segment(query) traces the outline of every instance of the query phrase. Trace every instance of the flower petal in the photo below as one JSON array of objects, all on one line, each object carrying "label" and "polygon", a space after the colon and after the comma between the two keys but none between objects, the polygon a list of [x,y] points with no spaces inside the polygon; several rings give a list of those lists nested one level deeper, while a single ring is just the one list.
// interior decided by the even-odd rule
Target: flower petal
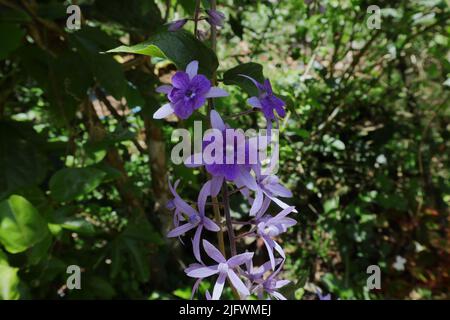
[{"label": "flower petal", "polygon": [[160,107],[153,115],[153,119],[162,119],[168,116],[173,113],[174,113],[174,110],[171,104],[169,103],[167,103]]},{"label": "flower petal", "polygon": [[188,74],[185,72],[181,71],[177,71],[173,77],[172,78],[172,84],[175,88],[184,90],[188,88],[190,83],[190,79]]},{"label": "flower petal", "polygon": [[218,278],[215,284],[213,291],[212,300],[218,300],[220,297],[223,290],[224,285],[227,274],[225,273],[220,273]]},{"label": "flower petal", "polygon": [[211,196],[216,197],[220,191],[223,183],[224,177],[222,176],[213,176],[211,180]]},{"label": "flower petal", "polygon": [[256,97],[250,97],[247,101],[248,104],[255,108],[261,108],[262,106],[260,100]]},{"label": "flower petal", "polygon": [[291,282],[290,280],[280,280],[276,282],[275,288],[278,289],[285,286]]},{"label": "flower petal", "polygon": [[266,186],[266,188],[276,195],[279,196],[289,198],[293,196],[292,192],[288,189],[282,185],[278,183],[274,184],[270,184]]},{"label": "flower petal", "polygon": [[225,263],[226,261],[226,260],[218,249],[214,247],[211,243],[204,239],[203,241],[203,245],[206,252],[208,256],[214,260],[219,263]]},{"label": "flower petal", "polygon": [[264,237],[262,237],[264,243],[266,247],[270,260],[272,269],[275,270],[275,264],[276,266],[275,259],[273,252],[273,243],[274,241],[268,238]]},{"label": "flower petal", "polygon": [[239,254],[234,256],[227,260],[227,264],[232,268],[245,263],[253,258],[254,253],[250,252],[246,252],[246,253]]},{"label": "flower petal", "polygon": [[202,267],[192,268],[188,273],[187,271],[187,276],[195,278],[205,278],[218,273],[219,272],[216,265],[211,267],[209,266],[204,266]]},{"label": "flower petal", "polygon": [[250,295],[250,293],[248,289],[244,284],[242,281],[232,269],[229,269],[228,272],[228,278],[235,288],[241,295],[246,296]]},{"label": "flower petal", "polygon": [[207,230],[214,232],[216,232],[220,231],[220,228],[217,224],[207,217],[204,217],[203,220],[203,224]]},{"label": "flower petal", "polygon": [[243,185],[252,190],[257,190],[258,188],[257,184],[255,179],[245,167],[241,167],[240,170],[240,175],[238,179],[242,182]]},{"label": "flower petal", "polygon": [[196,227],[196,225],[190,223],[186,223],[186,224],[180,226],[170,231],[167,235],[167,237],[172,238],[170,237],[175,237],[179,236]]},{"label": "flower petal", "polygon": [[199,193],[198,198],[198,203],[199,213],[201,217],[205,216],[205,209],[206,201],[211,191],[211,182],[209,179],[202,187]]},{"label": "flower petal", "polygon": [[186,72],[191,80],[196,74],[197,76],[198,70],[198,68],[199,62],[196,60],[192,61],[186,66]]},{"label": "flower petal", "polygon": [[[281,200],[275,197],[266,194],[270,199],[283,209],[289,208],[290,206]],[[297,211],[294,206],[294,210],[293,208],[292,212],[297,213],[299,212]]]},{"label": "flower petal", "polygon": [[287,300],[282,294],[276,291],[271,291],[270,294],[276,298],[276,299],[281,300]]},{"label": "flower petal", "polygon": [[210,114],[211,125],[213,129],[214,128],[222,131],[226,129],[225,123],[223,121],[219,114],[216,110],[212,110]]},{"label": "flower petal", "polygon": [[204,226],[200,224],[197,229],[195,233],[194,237],[192,241],[193,250],[195,258],[200,262],[202,262],[200,254],[200,240],[203,227]]},{"label": "flower petal", "polygon": [[194,296],[197,291],[198,288],[200,284],[203,279],[204,278],[198,278],[198,280],[196,280],[191,291],[191,298],[189,299],[193,300]]},{"label": "flower petal", "polygon": [[207,94],[206,93],[206,98],[210,98],[225,97],[229,95],[229,93],[223,89],[222,89],[218,87],[211,87]]},{"label": "flower petal", "polygon": [[168,94],[172,91],[173,87],[170,85],[162,85],[156,88],[156,92],[161,93]]},{"label": "flower petal", "polygon": [[173,201],[174,201],[176,207],[180,209],[181,211],[189,216],[194,215],[198,215],[198,212],[194,209],[186,202],[181,198],[179,197],[175,197]]},{"label": "flower petal", "polygon": [[259,188],[256,192],[255,199],[252,205],[250,212],[250,216],[255,216],[257,212],[261,209],[263,202],[264,197],[263,195],[263,191],[260,189]]}]

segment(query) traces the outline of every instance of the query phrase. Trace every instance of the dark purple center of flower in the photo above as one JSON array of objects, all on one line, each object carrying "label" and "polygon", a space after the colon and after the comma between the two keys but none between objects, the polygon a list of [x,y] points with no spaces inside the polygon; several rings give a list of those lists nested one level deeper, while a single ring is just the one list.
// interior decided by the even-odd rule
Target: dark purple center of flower
[{"label": "dark purple center of flower", "polygon": [[197,94],[193,91],[194,90],[188,89],[186,92],[185,96],[190,99],[194,98],[196,95]]},{"label": "dark purple center of flower", "polygon": [[200,221],[200,218],[196,215],[192,215],[190,216],[189,217],[189,223],[194,224]]},{"label": "dark purple center of flower", "polygon": [[266,289],[271,290],[275,289],[276,285],[276,280],[274,279],[268,279],[267,281],[266,279],[264,286]]}]

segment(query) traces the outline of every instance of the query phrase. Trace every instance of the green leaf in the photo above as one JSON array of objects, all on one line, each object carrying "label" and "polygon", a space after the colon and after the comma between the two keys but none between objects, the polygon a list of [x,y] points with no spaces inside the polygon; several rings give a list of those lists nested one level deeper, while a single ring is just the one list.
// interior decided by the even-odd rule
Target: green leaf
[{"label": "green leaf", "polygon": [[178,68],[184,70],[189,62],[195,60],[199,61],[199,73],[204,74],[210,78],[218,66],[218,60],[214,52],[190,33],[184,30],[173,32],[164,30],[155,34],[148,40],[142,43],[131,46],[120,46],[106,52],[111,53],[130,53],[139,54],[167,59],[171,60]]},{"label": "green leaf", "polygon": [[64,202],[70,201],[80,196],[85,195],[91,192],[99,186],[106,174],[105,172],[94,168],[65,168],[55,173],[50,180],[50,190],[53,198],[59,201]]},{"label": "green leaf", "polygon": [[42,261],[43,259],[48,258],[48,252],[53,242],[53,238],[50,232],[49,232],[45,238],[35,245],[28,251],[27,250],[28,259],[28,263],[31,265],[35,265]]},{"label": "green leaf", "polygon": [[126,81],[122,67],[122,66],[111,57],[107,56],[95,56],[95,59],[92,65],[92,69],[93,73],[102,86],[104,87],[106,91],[112,95],[117,99],[121,99],[125,95],[126,91]]},{"label": "green leaf", "polygon": [[144,247],[139,243],[133,240],[125,239],[123,244],[126,246],[127,250],[131,256],[131,261],[133,265],[133,269],[137,272],[138,277],[141,282],[145,282],[149,280],[150,276],[149,263],[147,260],[148,254],[144,251]]},{"label": "green leaf", "polygon": [[9,266],[0,264],[0,300],[15,300],[19,299],[20,295],[18,289],[19,284],[20,280],[17,274],[19,270],[18,268],[13,268]]},{"label": "green leaf", "polygon": [[224,83],[227,85],[236,85],[243,89],[245,92],[251,96],[255,96],[258,95],[258,90],[252,81],[240,75],[245,75],[250,77],[261,83],[264,81],[263,69],[262,65],[255,63],[251,62],[249,63],[244,63],[226,71],[223,76]]},{"label": "green leaf", "polygon": [[21,45],[22,39],[25,33],[20,27],[21,26],[11,23],[0,23],[0,37],[1,41],[0,50],[0,60],[6,58],[9,54],[15,50]]},{"label": "green leaf", "polygon": [[124,229],[123,236],[131,239],[145,241],[145,242],[160,245],[164,243],[163,239],[161,237],[157,231],[151,225],[146,218],[139,218],[134,221],[129,223],[129,224],[125,230]]},{"label": "green leaf", "polygon": [[325,214],[326,213],[328,213],[339,208],[339,198],[337,197],[333,198],[331,198],[325,201],[323,205]]},{"label": "green leaf", "polygon": [[61,220],[56,220],[62,228],[81,234],[87,235],[91,235],[95,234],[95,229],[93,225],[84,219],[80,218],[67,217]]},{"label": "green leaf", "polygon": [[47,160],[43,152],[40,148],[40,140],[36,133],[28,123],[8,122],[0,122],[0,199],[18,191],[19,189],[39,184],[44,180],[47,172]]},{"label": "green leaf", "polygon": [[24,198],[16,195],[12,195],[6,200],[0,202],[0,242],[4,245],[6,250],[11,253],[18,253],[26,250],[42,240],[47,236],[49,232],[46,221],[44,219],[33,206],[33,205]]}]

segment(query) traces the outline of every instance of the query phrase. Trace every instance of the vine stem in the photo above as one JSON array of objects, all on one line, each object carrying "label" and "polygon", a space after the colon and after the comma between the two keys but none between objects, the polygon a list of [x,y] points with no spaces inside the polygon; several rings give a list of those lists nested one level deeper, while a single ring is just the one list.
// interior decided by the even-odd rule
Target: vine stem
[{"label": "vine stem", "polygon": [[233,224],[231,217],[229,202],[229,198],[227,185],[225,181],[224,184],[222,188],[222,192],[224,208],[225,215],[226,219],[227,231],[229,239],[230,245],[231,255],[234,256],[237,254],[236,245],[236,238],[234,233]]},{"label": "vine stem", "polygon": [[201,0],[196,0],[195,6],[194,19],[194,35],[197,39],[198,37],[198,25],[200,10],[200,4]]},{"label": "vine stem", "polygon": [[[217,197],[212,197],[212,202],[217,204],[213,206],[214,216],[215,214],[215,219],[218,224],[220,228],[218,235],[218,241],[219,249],[226,259],[226,254],[224,240],[223,230],[221,220],[220,209],[218,204]],[[226,219],[227,228],[229,237],[231,232],[233,238],[234,235],[231,218],[229,207],[229,199],[226,181],[224,181],[224,185],[222,191],[223,198],[222,202],[223,202]],[[215,25],[211,24],[211,49],[216,53],[217,45],[217,30]],[[228,281],[233,293],[234,298],[238,300],[241,299],[236,289],[230,281]],[[231,254],[232,256],[236,255],[236,248],[234,239],[230,242]],[[208,99],[208,116],[213,108],[214,110],[214,103],[213,99]],[[216,10],[217,6],[217,0],[210,0],[210,10]],[[217,74],[215,70],[212,75],[212,84],[217,86]],[[196,17],[195,32],[197,32],[198,13],[199,7],[196,11]],[[201,1],[197,1],[198,3]]]},{"label": "vine stem", "polygon": [[[219,232],[217,234],[219,249],[223,256],[226,257],[226,252],[225,247],[223,230],[222,223],[222,219],[220,211],[220,206],[217,197],[212,197],[213,210],[214,214],[214,218],[216,222],[220,228]],[[211,25],[211,35],[212,49],[215,53],[216,49],[217,37],[216,27],[213,25]],[[196,0],[195,17],[195,24],[194,31],[197,37],[198,26],[197,28],[199,18],[198,20],[200,9],[200,0]],[[214,102],[212,98],[208,100],[208,120],[211,111],[214,107]],[[211,79],[213,84],[215,85],[217,81],[217,76],[215,72],[214,72]],[[212,0],[210,3],[212,9],[216,9],[216,1]],[[210,124],[207,125],[210,127]]]}]

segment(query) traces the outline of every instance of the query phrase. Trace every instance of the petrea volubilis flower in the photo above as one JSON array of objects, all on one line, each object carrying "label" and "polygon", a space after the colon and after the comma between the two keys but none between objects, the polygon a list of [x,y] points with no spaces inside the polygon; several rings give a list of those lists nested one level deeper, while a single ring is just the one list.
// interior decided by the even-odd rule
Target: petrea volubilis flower
[{"label": "petrea volubilis flower", "polygon": [[[257,188],[255,177],[250,174],[251,166],[249,160],[250,153],[257,154],[258,148],[263,148],[265,145],[266,137],[258,137],[246,138],[242,140],[236,139],[229,141],[226,138],[226,130],[230,128],[224,122],[216,110],[212,110],[210,120],[212,128],[221,133],[222,137],[222,157],[220,163],[214,162],[208,164],[204,160],[201,154],[194,154],[187,158],[184,163],[189,167],[196,167],[204,165],[207,172],[212,175],[211,184],[211,195],[216,196],[224,181],[233,181],[237,184],[242,185],[252,190]],[[232,150],[233,154],[233,163],[226,163],[226,157],[227,149]],[[245,153],[245,159],[244,163],[237,162],[238,153]],[[196,159],[201,159],[200,163],[196,163]],[[206,145],[215,141],[210,141],[205,144]]]},{"label": "petrea volubilis flower", "polygon": [[[267,210],[267,208],[271,201],[275,202],[279,206],[284,210],[290,206],[278,198],[281,197],[288,198],[292,197],[292,192],[281,184],[278,177],[272,174],[266,175],[261,173],[261,168],[260,164],[256,164],[253,168],[256,178],[257,187],[255,190],[255,198],[251,199],[249,195],[249,190],[244,186],[236,184],[238,188],[240,188],[241,192],[245,197],[250,199],[252,206],[250,210],[250,216],[255,216],[259,211],[259,216]],[[294,209],[293,212],[297,213],[297,209]]]},{"label": "petrea volubilis flower", "polygon": [[215,10],[206,10],[207,16],[208,14],[207,20],[210,24],[214,26],[223,27],[224,19],[225,21],[225,16],[222,12]]},{"label": "petrea volubilis flower", "polygon": [[162,85],[156,89],[157,92],[167,94],[170,103],[165,104],[156,111],[153,116],[154,119],[161,119],[166,117],[173,113],[182,119],[186,119],[196,110],[203,106],[206,102],[208,98],[214,98],[228,96],[228,93],[224,90],[220,88],[212,86],[210,80],[205,76],[201,74],[197,74],[199,65],[198,61],[191,61],[186,68],[186,72],[178,70],[172,78],[172,85]]},{"label": "petrea volubilis flower", "polygon": [[178,30],[182,28],[187,23],[188,19],[182,19],[173,21],[169,24],[168,31],[169,31],[173,32]]},{"label": "petrea volubilis flower", "polygon": [[203,244],[205,251],[209,257],[218,263],[218,264],[210,266],[206,266],[198,264],[190,265],[185,271],[188,276],[195,278],[200,278],[202,279],[217,274],[219,275],[213,289],[212,300],[216,300],[219,299],[222,293],[226,278],[228,278],[238,292],[243,296],[248,296],[250,293],[248,289],[239,277],[234,270],[240,265],[241,265],[252,259],[254,254],[248,252],[236,255],[227,260],[223,256],[219,250],[206,240],[203,240]]},{"label": "petrea volubilis flower", "polygon": [[[248,287],[251,287],[251,284],[258,280],[263,279],[264,275],[269,271],[272,270],[271,267],[271,262],[269,261],[266,262],[262,265],[258,267],[254,267],[252,262],[254,261],[250,260],[245,264],[246,267],[246,271],[244,271],[244,275],[249,281]],[[283,260],[279,258],[278,257],[275,261],[276,265],[280,264]]]},{"label": "petrea volubilis flower", "polygon": [[275,119],[274,109],[280,117],[284,118],[286,114],[284,108],[285,102],[276,96],[274,95],[272,87],[270,82],[267,78],[262,84],[250,77],[245,75],[240,75],[252,81],[258,89],[259,92],[258,96],[250,97],[247,101],[252,107],[260,109],[263,113],[268,122]]},{"label": "petrea volubilis flower", "polygon": [[285,286],[291,282],[288,280],[282,280],[278,279],[278,275],[281,270],[283,263],[276,270],[265,279],[260,279],[254,282],[258,283],[252,291],[253,292],[257,293],[259,299],[263,299],[263,292],[267,293],[269,297],[272,297],[278,300],[288,300],[281,294],[277,290]]},{"label": "petrea volubilis flower", "polygon": [[288,228],[296,224],[295,220],[286,216],[294,210],[294,207],[288,207],[273,217],[269,215],[266,215],[256,220],[257,229],[256,233],[263,241],[267,249],[268,254],[271,262],[272,269],[275,270],[276,262],[273,251],[275,249],[281,256],[284,260],[285,255],[283,250],[281,246],[273,239],[282,233],[286,232],[287,228]]},{"label": "petrea volubilis flower", "polygon": [[205,215],[205,207],[206,201],[210,187],[209,186],[209,181],[203,187],[198,196],[198,211],[196,210],[187,203],[178,195],[173,187],[169,183],[169,187],[174,197],[173,202],[175,209],[175,213],[183,213],[187,215],[187,223],[177,226],[166,235],[169,237],[178,237],[195,228],[197,228],[193,240],[193,246],[194,256],[201,262],[200,251],[200,241],[203,228],[205,228],[210,231],[217,232],[220,230],[219,226]]}]

